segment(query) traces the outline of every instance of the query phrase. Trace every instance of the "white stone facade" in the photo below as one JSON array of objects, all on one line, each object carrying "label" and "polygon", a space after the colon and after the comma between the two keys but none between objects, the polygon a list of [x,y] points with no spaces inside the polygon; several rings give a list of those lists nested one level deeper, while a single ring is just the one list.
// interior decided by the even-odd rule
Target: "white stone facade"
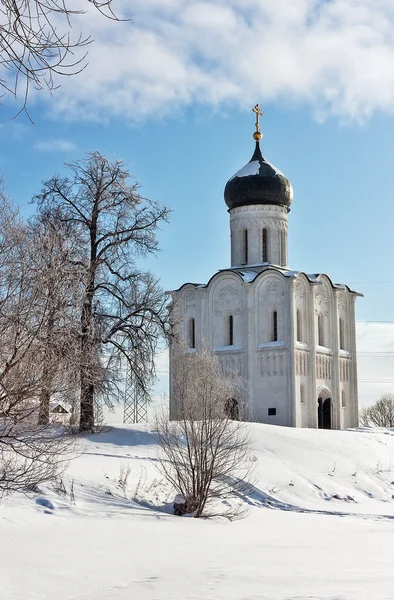
[{"label": "white stone facade", "polygon": [[[340,429],[358,426],[358,410],[355,321],[355,301],[358,294],[344,285],[335,285],[326,274],[311,275],[290,270],[287,265],[288,208],[284,206],[266,205],[239,206],[230,210],[231,248],[231,268],[216,273],[206,285],[185,284],[179,290],[172,292],[171,317],[176,334],[185,341],[190,353],[198,350],[204,341],[217,354],[224,372],[241,376],[246,383],[243,402],[239,409],[240,419],[287,426]],[[179,350],[178,344],[172,343],[170,350],[170,416],[174,419],[178,418],[177,401],[171,381],[171,366]]]}]

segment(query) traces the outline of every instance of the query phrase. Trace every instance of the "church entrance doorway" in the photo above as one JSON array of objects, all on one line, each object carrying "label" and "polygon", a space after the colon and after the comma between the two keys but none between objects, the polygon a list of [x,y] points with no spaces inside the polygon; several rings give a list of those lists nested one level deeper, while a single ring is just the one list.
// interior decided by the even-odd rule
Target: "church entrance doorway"
[{"label": "church entrance doorway", "polygon": [[331,402],[331,398],[318,397],[318,429],[332,429],[332,417]]},{"label": "church entrance doorway", "polygon": [[227,417],[232,420],[237,421],[239,420],[239,411],[238,402],[235,398],[231,398],[226,401],[225,408],[225,412]]}]

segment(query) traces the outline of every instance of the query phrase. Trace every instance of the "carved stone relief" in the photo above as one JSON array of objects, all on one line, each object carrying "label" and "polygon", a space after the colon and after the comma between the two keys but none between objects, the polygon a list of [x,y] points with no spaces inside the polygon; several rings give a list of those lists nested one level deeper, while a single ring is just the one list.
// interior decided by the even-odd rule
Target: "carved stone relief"
[{"label": "carved stone relief", "polygon": [[316,375],[317,379],[328,380],[332,379],[332,357],[324,355],[317,354],[316,359]]},{"label": "carved stone relief", "polygon": [[320,289],[315,290],[315,312],[316,314],[320,313],[326,316],[328,315],[328,298],[327,293],[324,289],[318,288]]},{"label": "carved stone relief", "polygon": [[186,293],[185,298],[185,302],[186,306],[191,306],[195,305],[196,301],[196,299],[195,292],[191,291],[190,291]]},{"label": "carved stone relief", "polygon": [[303,351],[297,351],[296,354],[296,375],[306,376],[307,375],[308,367],[308,353]]},{"label": "carved stone relief", "polygon": [[282,353],[276,352],[272,352],[266,353],[261,357],[261,376],[280,376],[284,375],[285,367],[286,355]]},{"label": "carved stone relief", "polygon": [[344,292],[338,292],[337,295],[337,299],[338,305],[342,306],[346,306],[346,296]]},{"label": "carved stone relief", "polygon": [[218,300],[215,301],[214,306],[215,315],[220,316],[224,312],[230,311],[235,315],[241,314],[239,291],[235,288],[229,285],[221,290],[218,295]]},{"label": "carved stone relief", "polygon": [[243,356],[232,356],[220,354],[219,357],[219,362],[220,368],[223,374],[228,377],[242,377],[244,369],[243,368],[243,364],[244,360]]},{"label": "carved stone relief", "polygon": [[350,360],[348,359],[340,359],[340,381],[343,382],[347,382],[349,381],[350,371]]}]

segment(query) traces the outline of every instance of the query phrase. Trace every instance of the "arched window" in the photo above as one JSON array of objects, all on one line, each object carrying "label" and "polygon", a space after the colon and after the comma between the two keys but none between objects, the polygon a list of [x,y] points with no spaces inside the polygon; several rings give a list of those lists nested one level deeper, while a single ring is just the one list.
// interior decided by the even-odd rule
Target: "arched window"
[{"label": "arched window", "polygon": [[273,311],[272,314],[271,334],[271,341],[278,341],[278,328],[277,324],[278,322],[277,315],[277,311]]},{"label": "arched window", "polygon": [[302,317],[300,309],[297,309],[296,316],[296,337],[297,341],[302,342]]},{"label": "arched window", "polygon": [[286,246],[285,231],[283,228],[280,233],[281,233],[280,238],[281,251],[280,252],[280,262],[281,266],[285,266],[286,264]]},{"label": "arched window", "polygon": [[268,232],[266,228],[265,227],[262,231],[262,262],[269,262],[268,257]]},{"label": "arched window", "polygon": [[342,408],[345,408],[346,406],[346,396],[344,390],[342,390],[341,396],[341,400]]},{"label": "arched window", "polygon": [[229,315],[228,319],[227,334],[227,345],[231,346],[234,342],[234,338],[233,319],[233,315]]},{"label": "arched window", "polygon": [[319,314],[318,317],[318,345],[322,346],[326,345],[324,343],[324,319],[322,314]]},{"label": "arched window", "polygon": [[300,402],[301,404],[305,404],[305,389],[303,384],[301,384],[300,387]]},{"label": "arched window", "polygon": [[245,229],[244,232],[244,264],[247,264],[248,262],[248,230]]},{"label": "arched window", "polygon": [[340,349],[345,349],[344,332],[344,322],[342,318],[340,318],[339,321],[339,337]]},{"label": "arched window", "polygon": [[189,321],[189,329],[188,333],[189,341],[188,339],[189,344],[189,348],[195,348],[195,320],[194,318],[190,318]]}]

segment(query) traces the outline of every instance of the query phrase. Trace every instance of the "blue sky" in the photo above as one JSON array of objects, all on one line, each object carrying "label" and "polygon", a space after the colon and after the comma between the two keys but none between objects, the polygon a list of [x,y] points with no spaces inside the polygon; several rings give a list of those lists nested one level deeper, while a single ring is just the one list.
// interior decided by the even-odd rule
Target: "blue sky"
[{"label": "blue sky", "polygon": [[[28,215],[34,208],[28,203],[44,179],[64,169],[63,161],[80,158],[88,151],[98,150],[111,158],[123,159],[141,186],[141,194],[172,207],[171,221],[160,233],[162,251],[157,259],[148,260],[150,268],[159,275],[166,290],[176,288],[186,281],[205,282],[217,270],[230,265],[228,216],[222,193],[228,178],[249,160],[253,152],[254,116],[250,110],[257,101],[264,108],[262,153],[292,181],[295,194],[289,221],[289,266],[294,269],[328,273],[334,281],[346,283],[366,295],[356,303],[358,321],[394,321],[394,274],[390,263],[393,254],[394,72],[394,44],[391,33],[394,22],[394,8],[385,0],[333,0],[327,3],[316,0],[214,0],[202,3],[191,0],[136,0],[130,13],[129,2],[114,0],[114,7],[132,20],[122,24],[109,22],[92,13],[76,23],[93,34],[96,40],[90,49],[90,64],[82,74],[65,80],[52,97],[37,93],[32,94],[29,108],[34,126],[23,116],[13,120],[18,104],[6,98],[0,109],[0,132],[4,140],[0,152],[0,168],[10,194]],[[383,361],[373,357],[376,372],[389,382],[392,359],[386,356]],[[364,379],[376,377],[369,370],[360,364]],[[365,398],[384,390],[374,385],[372,392],[363,391]],[[391,351],[391,335],[382,347],[386,353]],[[361,344],[368,344],[368,334],[363,330]],[[373,341],[378,352],[379,337]]]}]

